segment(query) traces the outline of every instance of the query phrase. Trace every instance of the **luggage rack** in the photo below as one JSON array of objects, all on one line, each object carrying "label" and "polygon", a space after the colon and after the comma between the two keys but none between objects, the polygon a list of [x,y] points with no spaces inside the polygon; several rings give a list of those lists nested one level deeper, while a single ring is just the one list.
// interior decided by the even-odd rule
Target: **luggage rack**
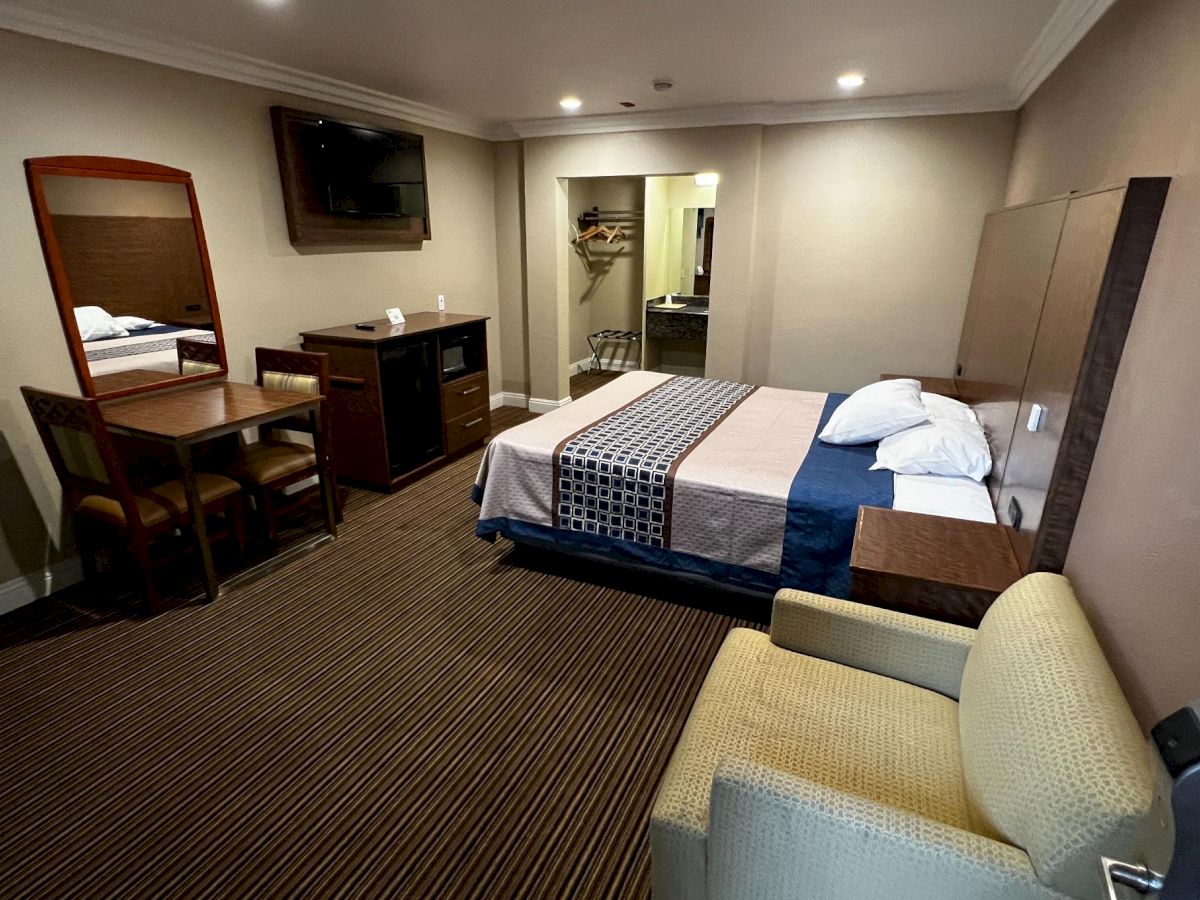
[{"label": "luggage rack", "polygon": [[642,336],[640,331],[613,329],[606,329],[588,335],[587,340],[592,351],[592,355],[586,373],[591,374],[594,368],[601,372],[605,371],[599,356],[601,345],[606,342],[631,343],[635,344],[640,343]]}]

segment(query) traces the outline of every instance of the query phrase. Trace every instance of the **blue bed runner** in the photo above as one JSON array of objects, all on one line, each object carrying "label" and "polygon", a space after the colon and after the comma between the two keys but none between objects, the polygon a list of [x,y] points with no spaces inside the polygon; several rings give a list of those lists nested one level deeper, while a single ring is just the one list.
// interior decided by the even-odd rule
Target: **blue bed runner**
[{"label": "blue bed runner", "polygon": [[[877,443],[849,446],[827,444],[815,438],[790,487],[779,586],[813,591],[835,597],[848,598],[850,585],[849,564],[859,505],[891,507],[894,501],[893,474],[890,470],[869,470],[876,456]],[[827,398],[817,430],[818,434],[847,395],[830,393]]]}]

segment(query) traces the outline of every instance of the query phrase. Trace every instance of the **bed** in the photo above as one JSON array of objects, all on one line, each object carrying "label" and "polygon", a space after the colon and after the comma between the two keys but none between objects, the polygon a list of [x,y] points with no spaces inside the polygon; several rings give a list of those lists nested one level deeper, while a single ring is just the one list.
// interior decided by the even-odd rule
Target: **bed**
[{"label": "bed", "polygon": [[167,325],[157,325],[140,331],[130,332],[128,336],[85,341],[84,346],[89,371],[93,377],[101,376],[134,368],[145,370],[178,373],[178,357],[175,342],[181,338],[215,342],[215,333],[211,330],[197,329]]},{"label": "bed", "polygon": [[870,471],[877,445],[833,446],[814,439],[845,395],[786,390],[651,372],[632,372],[556,411],[502,432],[487,446],[472,493],[481,508],[476,534],[491,541],[498,537],[699,578],[759,593],[794,587],[846,598],[849,592],[849,560],[858,506],[871,505],[991,522],[996,521],[987,488],[971,479]]}]

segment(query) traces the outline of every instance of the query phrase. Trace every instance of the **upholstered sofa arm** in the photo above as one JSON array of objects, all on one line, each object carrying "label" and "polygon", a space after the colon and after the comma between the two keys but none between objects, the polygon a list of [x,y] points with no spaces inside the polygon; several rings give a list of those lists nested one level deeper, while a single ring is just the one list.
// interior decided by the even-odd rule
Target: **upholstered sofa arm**
[{"label": "upholstered sofa arm", "polygon": [[783,648],[880,674],[933,690],[957,699],[965,663],[976,633],[973,629],[858,603],[784,588],[775,595],[770,631],[771,642]]},{"label": "upholstered sofa arm", "polygon": [[770,898],[819,897],[825,900],[923,900],[933,897],[970,897],[974,900],[1062,900],[1063,896],[1039,883],[1027,855],[1019,848],[743,760],[727,759],[718,764],[713,781],[707,844],[707,900],[756,900]]}]

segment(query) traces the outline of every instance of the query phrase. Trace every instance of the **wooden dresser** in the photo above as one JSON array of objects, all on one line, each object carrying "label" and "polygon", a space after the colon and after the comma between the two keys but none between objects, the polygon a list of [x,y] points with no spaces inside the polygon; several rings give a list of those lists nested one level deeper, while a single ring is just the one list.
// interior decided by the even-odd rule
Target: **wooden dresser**
[{"label": "wooden dresser", "polygon": [[386,319],[363,322],[374,329],[362,329],[353,324],[302,333],[302,349],[329,354],[331,376],[329,398],[334,457],[339,480],[389,492],[448,458],[479,446],[490,432],[489,389],[486,332],[487,317],[422,311],[411,315],[403,325],[394,326]]}]

